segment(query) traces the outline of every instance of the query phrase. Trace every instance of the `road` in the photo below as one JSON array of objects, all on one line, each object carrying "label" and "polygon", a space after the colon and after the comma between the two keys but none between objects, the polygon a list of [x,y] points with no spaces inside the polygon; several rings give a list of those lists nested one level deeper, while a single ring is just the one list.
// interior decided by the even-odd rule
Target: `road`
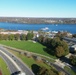
[{"label": "road", "polygon": [[[49,61],[45,63],[49,64],[47,65],[51,65],[53,66],[58,70],[56,71],[60,71],[58,72],[62,71],[67,75],[71,75],[71,74],[59,66]],[[43,61],[46,61],[44,58]]]},{"label": "road", "polygon": [[71,75],[71,74],[62,68],[55,64],[51,63],[49,64],[53,65],[58,71],[62,71],[67,75]]},{"label": "road", "polygon": [[64,37],[63,39],[69,42],[71,42],[76,43],[76,38],[72,38]]},{"label": "road", "polygon": [[15,67],[15,66],[5,55],[0,52],[0,56],[4,59],[9,69],[11,74],[19,70]]},{"label": "road", "polygon": [[[15,63],[19,66],[22,71],[26,73],[26,75],[34,75],[32,71],[19,59],[15,56],[9,52],[4,48],[1,46],[0,45],[0,50],[7,54],[11,59],[15,61]],[[17,68],[5,55],[0,52],[1,57],[5,60],[9,68],[11,73],[13,73],[19,70]]]}]

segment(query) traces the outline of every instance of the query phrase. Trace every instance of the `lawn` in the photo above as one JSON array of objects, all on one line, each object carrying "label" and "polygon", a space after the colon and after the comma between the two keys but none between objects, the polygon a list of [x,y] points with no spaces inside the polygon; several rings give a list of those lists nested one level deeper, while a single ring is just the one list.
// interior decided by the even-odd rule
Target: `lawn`
[{"label": "lawn", "polygon": [[47,65],[42,62],[35,62],[37,61],[32,58],[33,57],[29,58],[22,54],[20,54],[17,52],[10,50],[8,50],[19,58],[26,64],[27,64],[30,69],[32,65],[35,64],[37,65],[47,67],[45,68],[50,69],[51,67]]},{"label": "lawn", "polygon": [[2,44],[16,48],[23,50],[25,50],[36,53],[48,56],[53,58],[57,58],[54,56],[50,55],[43,50],[46,48],[46,47],[37,42],[35,43],[34,43],[31,41],[0,41],[0,44]]},{"label": "lawn", "polygon": [[10,75],[10,73],[9,69],[8,69],[6,64],[2,58],[0,56],[0,70],[2,71],[2,75]]}]

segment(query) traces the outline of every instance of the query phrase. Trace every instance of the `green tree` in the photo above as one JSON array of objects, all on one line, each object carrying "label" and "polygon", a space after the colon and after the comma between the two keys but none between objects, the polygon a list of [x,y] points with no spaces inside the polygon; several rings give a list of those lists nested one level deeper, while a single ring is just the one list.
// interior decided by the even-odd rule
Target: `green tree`
[{"label": "green tree", "polygon": [[[41,43],[47,47],[47,51],[46,52],[48,52],[50,54],[56,55],[56,56],[61,57],[61,56],[64,56],[67,55],[69,52],[68,44],[64,41],[63,40],[60,40],[60,38],[57,37],[52,39],[51,38],[45,37],[43,35],[40,35],[38,39],[40,43]],[[58,50],[58,48],[61,50]],[[59,55],[59,52],[61,52]],[[61,55],[60,55],[61,54]]]},{"label": "green tree", "polygon": [[53,39],[45,37],[44,36],[43,41],[44,45],[48,47],[48,48],[52,47],[50,46],[51,44],[51,40]]},{"label": "green tree", "polygon": [[69,49],[68,44],[64,41],[60,42],[62,43],[62,46],[65,52],[64,55],[70,54],[69,53]]},{"label": "green tree", "polygon": [[43,39],[44,39],[43,35],[41,35],[38,37],[38,41],[41,43],[43,43]]},{"label": "green tree", "polygon": [[58,58],[59,57],[64,56],[64,50],[62,46],[58,46],[57,48],[56,46],[55,53]]},{"label": "green tree", "polygon": [[22,40],[26,40],[26,35],[24,34],[22,34],[20,38]]},{"label": "green tree", "polygon": [[34,36],[33,31],[29,31],[27,35],[26,36],[27,41],[28,40],[32,40]]},{"label": "green tree", "polygon": [[76,56],[71,55],[70,58],[71,64],[75,66],[76,66]]},{"label": "green tree", "polygon": [[[60,40],[59,38],[54,38],[54,39],[52,39],[51,45],[53,47],[53,49],[56,49],[59,46],[63,48],[62,52],[64,50],[63,54],[64,53],[64,55],[67,55],[69,52],[68,44],[65,41]],[[55,51],[56,51],[56,50]],[[56,53],[56,52],[55,52]]]},{"label": "green tree", "polygon": [[14,40],[15,38],[14,39],[14,34],[10,34],[8,37],[8,40]]},{"label": "green tree", "polygon": [[60,39],[58,38],[52,38],[54,39],[50,39],[49,42],[50,46],[49,44],[50,48],[51,48],[55,49],[58,45],[59,47]]},{"label": "green tree", "polygon": [[0,34],[0,40],[3,40],[3,34]]},{"label": "green tree", "polygon": [[14,36],[15,40],[20,40],[20,34],[15,34]]},{"label": "green tree", "polygon": [[4,34],[3,36],[3,40],[8,40],[8,34]]},{"label": "green tree", "polygon": [[36,74],[39,75],[58,75],[58,72],[53,69],[47,69],[44,67],[42,67],[38,70],[40,71]]}]

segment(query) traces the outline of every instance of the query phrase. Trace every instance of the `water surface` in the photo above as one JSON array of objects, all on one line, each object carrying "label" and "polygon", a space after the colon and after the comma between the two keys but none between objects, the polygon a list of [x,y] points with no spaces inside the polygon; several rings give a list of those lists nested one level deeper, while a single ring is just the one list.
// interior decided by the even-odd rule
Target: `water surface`
[{"label": "water surface", "polygon": [[12,30],[39,30],[46,27],[49,28],[49,31],[67,31],[72,33],[76,33],[76,24],[27,24],[13,23],[0,23],[0,28]]}]

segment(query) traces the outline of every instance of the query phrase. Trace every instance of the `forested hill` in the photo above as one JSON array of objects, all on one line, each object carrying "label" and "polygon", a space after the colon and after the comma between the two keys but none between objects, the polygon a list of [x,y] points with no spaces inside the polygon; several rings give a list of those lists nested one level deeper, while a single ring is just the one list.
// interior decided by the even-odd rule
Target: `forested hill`
[{"label": "forested hill", "polygon": [[0,22],[7,22],[18,23],[22,23],[35,24],[76,24],[76,18],[31,18],[17,17],[0,17]]}]

